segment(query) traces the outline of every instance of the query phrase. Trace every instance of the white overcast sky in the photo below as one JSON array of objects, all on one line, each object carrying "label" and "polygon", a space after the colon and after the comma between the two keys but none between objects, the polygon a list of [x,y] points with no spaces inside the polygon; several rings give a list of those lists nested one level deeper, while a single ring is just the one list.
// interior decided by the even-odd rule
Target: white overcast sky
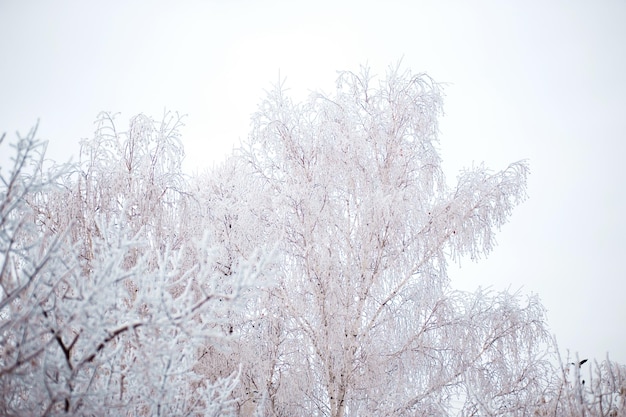
[{"label": "white overcast sky", "polygon": [[499,244],[489,258],[476,263],[467,260],[451,271],[454,286],[473,290],[479,285],[539,294],[548,311],[549,324],[561,347],[591,358],[603,359],[608,351],[611,358],[626,364],[626,164],[626,0],[437,1],[202,1],[0,1],[0,132],[26,132],[40,118],[39,136],[50,141],[48,156],[59,162],[76,156],[79,138],[92,137],[95,117],[101,110],[121,112],[120,127],[125,128],[130,117],[141,112],[158,119],[166,109],[188,114],[182,136],[187,152],[185,167],[189,172],[212,165],[248,134],[249,116],[267,89],[282,76],[298,98],[315,89],[332,92],[337,69],[355,69],[368,62],[374,73],[383,75],[388,65],[403,57],[403,66],[446,83],[445,116],[441,121],[441,150],[449,182],[453,182],[459,169],[480,162],[499,170],[514,160],[530,159],[529,200],[517,209],[499,236]]}]

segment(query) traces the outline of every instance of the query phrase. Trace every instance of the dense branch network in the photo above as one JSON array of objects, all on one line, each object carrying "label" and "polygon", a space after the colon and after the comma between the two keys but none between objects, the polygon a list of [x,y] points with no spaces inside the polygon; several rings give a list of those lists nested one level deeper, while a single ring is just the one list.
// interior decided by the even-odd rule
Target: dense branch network
[{"label": "dense branch network", "polygon": [[442,108],[441,87],[425,74],[413,74],[396,67],[379,79],[368,71],[340,73],[333,95],[313,94],[301,104],[293,102],[282,84],[270,91],[253,117],[250,136],[224,163],[201,175],[187,176],[182,173],[181,117],[167,112],[159,122],[141,114],[131,119],[127,131],[121,131],[113,114],[101,113],[92,139],[82,141],[78,164],[54,166],[44,160],[45,144],[36,140],[36,128],[12,144],[13,160],[8,172],[0,170],[0,415],[57,415],[330,416],[566,416],[575,415],[620,416],[626,413],[626,369],[610,361],[560,360],[545,323],[545,311],[536,296],[484,290],[465,292],[452,289],[445,267],[462,256],[480,258],[493,250],[495,233],[526,196],[527,164],[522,160],[494,173],[481,165],[461,172],[454,186],[445,180],[438,151],[438,118]]}]

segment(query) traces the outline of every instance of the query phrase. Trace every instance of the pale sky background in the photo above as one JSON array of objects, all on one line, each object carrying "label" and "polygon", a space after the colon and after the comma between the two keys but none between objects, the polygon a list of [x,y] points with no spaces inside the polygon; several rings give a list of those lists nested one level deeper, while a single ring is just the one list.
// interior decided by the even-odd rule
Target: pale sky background
[{"label": "pale sky background", "polygon": [[358,70],[360,64],[369,63],[374,73],[382,74],[402,57],[404,67],[446,83],[445,114],[441,121],[441,152],[449,182],[453,183],[459,168],[481,162],[498,171],[517,159],[530,159],[529,200],[517,208],[499,235],[499,244],[488,259],[451,269],[454,286],[473,290],[479,285],[539,294],[548,311],[549,324],[561,347],[589,358],[603,359],[608,351],[611,358],[626,364],[626,164],[626,0],[568,1],[306,1],[177,1],[0,1],[0,132],[26,132],[40,118],[39,137],[50,141],[48,156],[57,161],[76,160],[79,138],[92,137],[96,115],[102,110],[121,112],[119,128],[126,129],[129,117],[142,112],[159,120],[165,108],[188,115],[183,133],[187,171],[200,170],[223,158],[248,132],[249,116],[272,83],[284,76],[296,97],[302,97],[310,90],[333,92],[337,69]]}]

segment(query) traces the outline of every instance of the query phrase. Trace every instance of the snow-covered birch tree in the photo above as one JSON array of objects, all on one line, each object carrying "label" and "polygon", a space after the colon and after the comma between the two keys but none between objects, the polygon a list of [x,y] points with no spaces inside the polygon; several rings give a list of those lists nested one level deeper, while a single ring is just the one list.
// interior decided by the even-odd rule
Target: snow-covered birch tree
[{"label": "snow-covered birch tree", "polygon": [[455,186],[446,184],[437,147],[438,120],[442,107],[441,87],[428,76],[392,68],[382,80],[371,76],[367,67],[359,73],[341,72],[334,95],[313,94],[304,103],[293,103],[282,84],[271,90],[253,118],[253,129],[240,154],[271,199],[273,218],[269,223],[281,231],[276,289],[266,309],[282,318],[280,327],[265,323],[278,333],[260,344],[275,344],[271,374],[280,376],[280,384],[266,376],[262,389],[266,415],[313,415],[339,417],[349,415],[448,415],[453,400],[459,401],[464,415],[526,415],[539,400],[546,383],[547,362],[543,358],[547,344],[544,310],[536,297],[485,291],[468,293],[452,290],[446,271],[446,264],[463,256],[479,259],[493,248],[497,229],[505,223],[515,205],[524,200],[528,166],[518,161],[495,173],[480,165],[460,173]]}]

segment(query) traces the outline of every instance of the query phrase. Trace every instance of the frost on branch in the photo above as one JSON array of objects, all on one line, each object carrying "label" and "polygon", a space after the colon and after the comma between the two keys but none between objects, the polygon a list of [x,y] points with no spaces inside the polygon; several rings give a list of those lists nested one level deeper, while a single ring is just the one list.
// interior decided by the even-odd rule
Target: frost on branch
[{"label": "frost on branch", "polygon": [[458,185],[433,212],[441,226],[446,229],[452,251],[452,256],[456,261],[461,255],[469,254],[474,259],[492,250],[495,244],[495,229],[499,229],[506,221],[515,206],[525,199],[526,178],[528,174],[528,168],[523,162],[511,163],[503,172],[491,173],[482,166],[471,170],[465,170],[458,178]]}]

